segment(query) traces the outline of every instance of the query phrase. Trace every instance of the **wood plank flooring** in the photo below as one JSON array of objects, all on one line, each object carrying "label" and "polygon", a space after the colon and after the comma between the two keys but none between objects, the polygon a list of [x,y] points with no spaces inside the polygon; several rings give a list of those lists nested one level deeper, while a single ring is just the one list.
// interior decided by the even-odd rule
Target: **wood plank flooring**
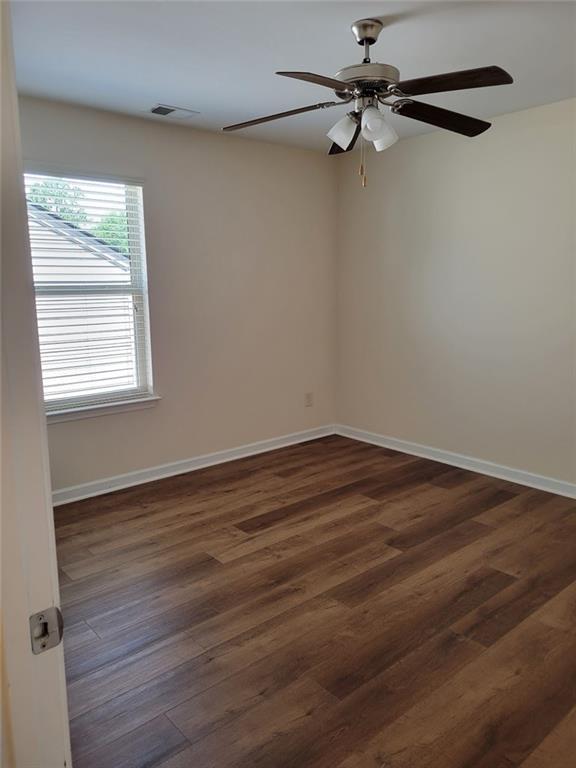
[{"label": "wood plank flooring", "polygon": [[57,508],[55,512],[65,630],[65,644],[74,768],[514,768],[568,768],[576,753],[576,501],[335,436]]}]

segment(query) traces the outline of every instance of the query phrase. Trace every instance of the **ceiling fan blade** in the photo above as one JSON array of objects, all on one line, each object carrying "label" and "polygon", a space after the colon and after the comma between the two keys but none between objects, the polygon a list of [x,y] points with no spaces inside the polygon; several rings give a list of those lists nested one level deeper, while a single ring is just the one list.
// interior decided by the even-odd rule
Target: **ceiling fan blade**
[{"label": "ceiling fan blade", "polygon": [[245,128],[267,122],[295,115],[329,107],[342,105],[342,102],[321,102],[321,103],[273,114],[236,124],[227,126],[222,129],[224,131],[232,131]]},{"label": "ceiling fan blade", "polygon": [[491,66],[460,71],[401,81],[395,85],[401,92],[407,95],[418,95],[451,91],[456,90],[509,84],[513,82],[513,78],[504,70],[497,66]]},{"label": "ceiling fan blade", "polygon": [[348,146],[344,149],[334,142],[332,144],[329,150],[328,154],[332,155],[345,153],[351,151],[354,147],[359,136],[361,131],[361,126],[359,122],[354,134]]},{"label": "ceiling fan blade", "polygon": [[491,123],[475,118],[424,103],[412,101],[402,101],[395,104],[391,109],[394,113],[467,136],[472,137],[480,134],[490,128]]},{"label": "ceiling fan blade", "polygon": [[275,74],[282,76],[305,81],[320,85],[325,86],[339,92],[354,92],[355,88],[353,84],[333,78],[308,72],[279,71]]}]

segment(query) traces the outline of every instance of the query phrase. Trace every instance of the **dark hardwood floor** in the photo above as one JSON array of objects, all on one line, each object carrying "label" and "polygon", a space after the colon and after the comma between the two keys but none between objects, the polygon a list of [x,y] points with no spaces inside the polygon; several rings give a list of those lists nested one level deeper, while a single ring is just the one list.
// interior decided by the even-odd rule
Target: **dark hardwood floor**
[{"label": "dark hardwood floor", "polygon": [[574,768],[576,751],[576,501],[338,437],[330,437],[58,508],[55,512],[66,630],[65,641],[74,768],[514,768]]}]

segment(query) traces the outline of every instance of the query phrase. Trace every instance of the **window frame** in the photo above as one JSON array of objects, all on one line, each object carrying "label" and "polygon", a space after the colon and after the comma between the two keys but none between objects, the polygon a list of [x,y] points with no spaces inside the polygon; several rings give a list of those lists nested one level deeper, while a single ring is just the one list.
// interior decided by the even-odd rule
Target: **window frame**
[{"label": "window frame", "polygon": [[[161,399],[154,385],[152,338],[150,317],[148,281],[148,257],[144,203],[145,178],[82,170],[66,165],[56,165],[34,162],[24,162],[23,176],[31,175],[51,176],[60,180],[65,179],[93,182],[114,183],[140,188],[139,223],[142,268],[137,289],[132,274],[130,286],[118,286],[116,293],[141,297],[141,306],[144,317],[144,342],[146,350],[143,356],[140,344],[135,343],[137,377],[139,381],[144,379],[148,386],[142,390],[140,396],[131,397],[126,395],[135,390],[119,391],[116,396],[99,403],[97,397],[91,402],[79,397],[80,402],[73,406],[68,402],[50,409],[46,406],[49,401],[43,400],[46,417],[49,423],[54,423],[101,416],[109,414],[149,408],[155,406]],[[76,288],[68,290],[38,287],[34,281],[34,296],[42,296],[71,294],[81,295]],[[106,294],[113,295],[114,289],[107,289]],[[32,245],[30,241],[30,258],[32,258]]]}]

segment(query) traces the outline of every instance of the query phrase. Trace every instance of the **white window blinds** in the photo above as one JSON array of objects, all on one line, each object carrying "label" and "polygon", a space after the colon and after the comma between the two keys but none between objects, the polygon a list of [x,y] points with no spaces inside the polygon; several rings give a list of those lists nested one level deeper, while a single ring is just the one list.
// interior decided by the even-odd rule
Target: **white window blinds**
[{"label": "white window blinds", "polygon": [[36,300],[44,393],[47,412],[65,411],[144,398],[152,393],[142,196],[141,186],[82,179],[26,174],[25,181]]}]

